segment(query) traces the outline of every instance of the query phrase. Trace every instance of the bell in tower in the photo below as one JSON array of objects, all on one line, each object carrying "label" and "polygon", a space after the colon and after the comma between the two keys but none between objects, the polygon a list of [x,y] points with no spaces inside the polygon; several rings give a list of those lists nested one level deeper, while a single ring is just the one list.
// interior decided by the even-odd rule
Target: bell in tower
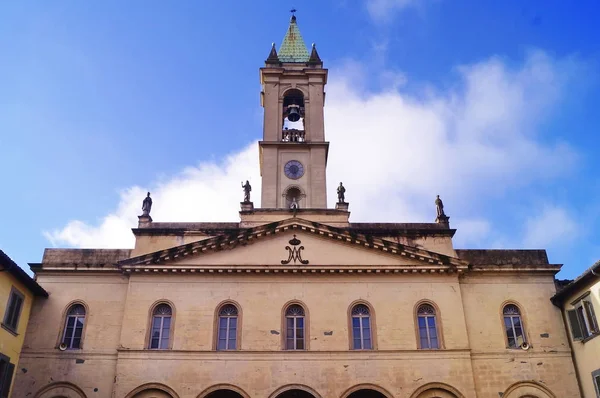
[{"label": "bell in tower", "polygon": [[273,44],[264,66],[260,70],[262,88],[261,101],[264,111],[263,140],[259,142],[262,184],[261,201],[263,208],[289,208],[293,205],[301,209],[323,209],[327,208],[326,197],[326,166],[329,143],[325,141],[323,109],[325,96],[324,89],[327,79],[327,72],[323,65],[314,45],[310,54],[298,29],[296,16],[292,17],[278,52]]},{"label": "bell in tower", "polygon": [[304,119],[305,113],[304,96],[300,90],[296,89],[291,89],[284,93],[282,114],[283,118],[282,125],[283,125],[282,138],[283,142],[305,142],[305,130]]}]

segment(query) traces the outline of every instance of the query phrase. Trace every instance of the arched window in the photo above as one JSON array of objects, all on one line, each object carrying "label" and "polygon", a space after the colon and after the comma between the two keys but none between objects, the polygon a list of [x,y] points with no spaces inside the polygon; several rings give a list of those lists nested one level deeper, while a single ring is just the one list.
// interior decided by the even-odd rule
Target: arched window
[{"label": "arched window", "polygon": [[353,349],[362,350],[362,349],[367,350],[372,349],[371,321],[369,308],[363,304],[357,304],[352,308],[351,313]]},{"label": "arched window", "polygon": [[161,303],[155,307],[152,316],[152,320],[150,340],[149,349],[169,349],[172,317],[172,310],[171,306],[165,303]]},{"label": "arched window", "polygon": [[232,304],[226,304],[219,309],[218,320],[218,329],[217,350],[236,350],[237,348],[238,315],[238,310],[236,306]]},{"label": "arched window", "polygon": [[81,304],[74,304],[68,309],[63,332],[62,342],[66,347],[68,349],[77,349],[81,348],[82,338],[86,312],[85,307]]},{"label": "arched window", "polygon": [[436,349],[440,348],[438,335],[435,309],[431,304],[423,303],[417,308],[417,317],[419,337],[419,349]]},{"label": "arched window", "polygon": [[305,312],[301,305],[293,304],[286,309],[285,316],[286,319],[285,336],[286,345],[285,346],[287,350],[305,350]]},{"label": "arched window", "polygon": [[507,338],[508,348],[519,348],[524,343],[526,343],[525,333],[519,308],[513,304],[508,304],[504,306],[503,311],[504,324]]},{"label": "arched window", "polygon": [[301,200],[303,197],[303,195],[301,191],[298,187],[292,186],[294,187],[291,187],[285,192],[286,208],[292,208],[293,203],[298,209],[300,206]]}]

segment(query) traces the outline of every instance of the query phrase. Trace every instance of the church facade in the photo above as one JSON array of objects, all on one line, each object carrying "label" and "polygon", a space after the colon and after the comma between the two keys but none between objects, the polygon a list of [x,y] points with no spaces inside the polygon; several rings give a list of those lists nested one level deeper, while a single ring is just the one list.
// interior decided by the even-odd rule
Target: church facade
[{"label": "church facade", "polygon": [[144,202],[133,249],[46,249],[41,263],[32,265],[39,283],[50,295],[34,304],[13,389],[13,397],[48,398],[437,398],[573,398],[581,396],[561,313],[549,300],[556,293],[554,278],[561,266],[549,263],[544,250],[473,250],[453,248],[454,232],[438,196],[435,223],[352,223],[342,183],[338,189],[338,201],[332,209],[326,204],[326,168],[329,143],[325,139],[323,110],[328,73],[314,47],[307,49],[293,16],[279,52],[274,47],[260,71],[264,112],[264,134],[259,146],[262,182],[261,209],[252,205],[250,183],[245,183],[239,223],[173,223],[152,221],[150,195]]}]

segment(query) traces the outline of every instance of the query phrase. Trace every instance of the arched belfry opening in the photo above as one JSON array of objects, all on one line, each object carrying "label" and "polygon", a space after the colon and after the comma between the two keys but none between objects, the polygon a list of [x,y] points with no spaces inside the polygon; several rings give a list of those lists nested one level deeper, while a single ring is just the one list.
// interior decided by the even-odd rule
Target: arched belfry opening
[{"label": "arched belfry opening", "polygon": [[304,121],[305,115],[305,103],[303,93],[297,89],[291,89],[284,93],[282,115],[283,119],[282,124],[283,128],[282,133],[282,142],[305,142],[305,125]]}]

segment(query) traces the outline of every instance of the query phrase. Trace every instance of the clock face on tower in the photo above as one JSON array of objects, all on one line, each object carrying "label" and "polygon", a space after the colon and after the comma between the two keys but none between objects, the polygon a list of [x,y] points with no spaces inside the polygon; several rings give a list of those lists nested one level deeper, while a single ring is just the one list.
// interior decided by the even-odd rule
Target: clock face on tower
[{"label": "clock face on tower", "polygon": [[304,166],[299,161],[295,160],[291,160],[286,163],[284,167],[284,172],[287,177],[291,179],[298,179],[303,176],[304,172]]}]

